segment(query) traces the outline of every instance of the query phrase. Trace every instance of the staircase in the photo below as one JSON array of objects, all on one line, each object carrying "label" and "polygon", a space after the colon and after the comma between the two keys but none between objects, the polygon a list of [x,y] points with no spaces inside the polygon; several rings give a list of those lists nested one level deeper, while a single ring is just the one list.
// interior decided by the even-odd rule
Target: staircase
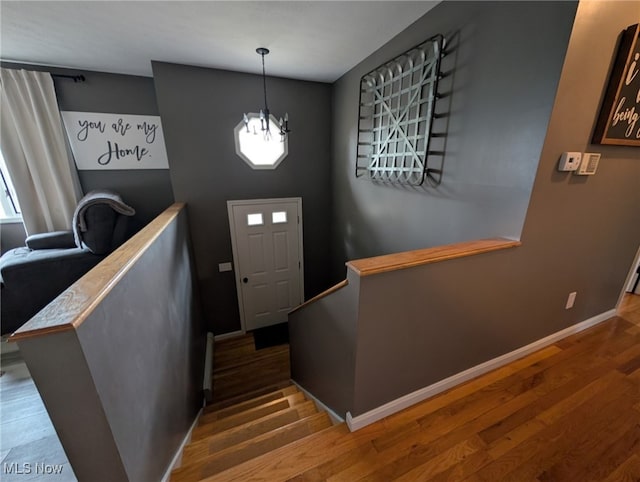
[{"label": "staircase", "polygon": [[290,385],[269,393],[239,397],[207,406],[193,431],[191,441],[184,449],[181,466],[172,472],[171,481],[180,482],[199,481],[215,475],[219,476],[221,480],[232,480],[233,476],[225,477],[225,472],[250,460],[305,438],[315,433],[330,429],[332,423],[327,413],[318,410],[313,402],[309,400],[294,386]]}]

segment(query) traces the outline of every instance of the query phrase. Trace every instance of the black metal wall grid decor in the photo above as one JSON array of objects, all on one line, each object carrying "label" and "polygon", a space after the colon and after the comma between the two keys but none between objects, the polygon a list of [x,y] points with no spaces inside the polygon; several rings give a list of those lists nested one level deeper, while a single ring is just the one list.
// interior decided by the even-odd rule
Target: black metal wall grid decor
[{"label": "black metal wall grid decor", "polygon": [[422,185],[428,173],[427,162],[435,112],[434,108],[438,95],[438,82],[441,77],[440,64],[445,54],[445,43],[442,35],[437,35],[361,77],[356,162],[356,177],[366,176],[375,181],[412,185]]}]

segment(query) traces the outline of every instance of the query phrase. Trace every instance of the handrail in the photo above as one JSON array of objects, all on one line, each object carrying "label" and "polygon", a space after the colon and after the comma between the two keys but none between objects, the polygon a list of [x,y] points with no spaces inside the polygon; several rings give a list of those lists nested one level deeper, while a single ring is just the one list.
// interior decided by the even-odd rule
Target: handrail
[{"label": "handrail", "polygon": [[291,310],[288,314],[291,314],[308,305],[317,301],[322,298],[323,298],[348,285],[348,280],[346,279],[315,296],[301,304]]},{"label": "handrail", "polygon": [[520,241],[503,238],[486,239],[462,242],[446,245],[367,258],[346,262],[347,266],[361,277],[433,263],[499,250],[520,246]]},{"label": "handrail", "polygon": [[[522,242],[503,238],[490,238],[479,240],[469,241],[410,251],[401,252],[380,256],[348,261],[346,266],[361,277],[428,264],[489,252],[520,246]],[[292,309],[288,314],[292,314],[348,285],[348,279],[342,281]]]},{"label": "handrail", "polygon": [[8,340],[13,342],[28,338],[36,337],[51,333],[66,331],[78,328],[151,245],[154,241],[185,207],[185,203],[175,203],[158,216],[135,235],[124,243],[106,258],[72,285],[12,335]]}]

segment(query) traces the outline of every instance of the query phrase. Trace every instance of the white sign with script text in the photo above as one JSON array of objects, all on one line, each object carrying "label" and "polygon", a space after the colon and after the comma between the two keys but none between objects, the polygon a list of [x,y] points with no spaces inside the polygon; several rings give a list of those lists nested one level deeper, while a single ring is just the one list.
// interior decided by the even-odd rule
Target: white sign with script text
[{"label": "white sign with script text", "polygon": [[169,169],[161,122],[159,116],[94,113],[62,111],[61,114],[78,170],[129,169]]}]

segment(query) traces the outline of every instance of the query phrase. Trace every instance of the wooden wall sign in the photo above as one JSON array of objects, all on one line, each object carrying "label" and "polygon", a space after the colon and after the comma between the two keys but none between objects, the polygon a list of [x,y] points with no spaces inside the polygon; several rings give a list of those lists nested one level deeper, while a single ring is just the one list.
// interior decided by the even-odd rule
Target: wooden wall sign
[{"label": "wooden wall sign", "polygon": [[593,143],[603,144],[633,146],[640,146],[640,43],[639,38],[640,24],[634,24],[623,31],[617,55],[615,59],[608,85],[592,139]]},{"label": "wooden wall sign", "polygon": [[62,111],[61,114],[78,170],[160,169],[169,169],[160,116],[116,114]]}]

